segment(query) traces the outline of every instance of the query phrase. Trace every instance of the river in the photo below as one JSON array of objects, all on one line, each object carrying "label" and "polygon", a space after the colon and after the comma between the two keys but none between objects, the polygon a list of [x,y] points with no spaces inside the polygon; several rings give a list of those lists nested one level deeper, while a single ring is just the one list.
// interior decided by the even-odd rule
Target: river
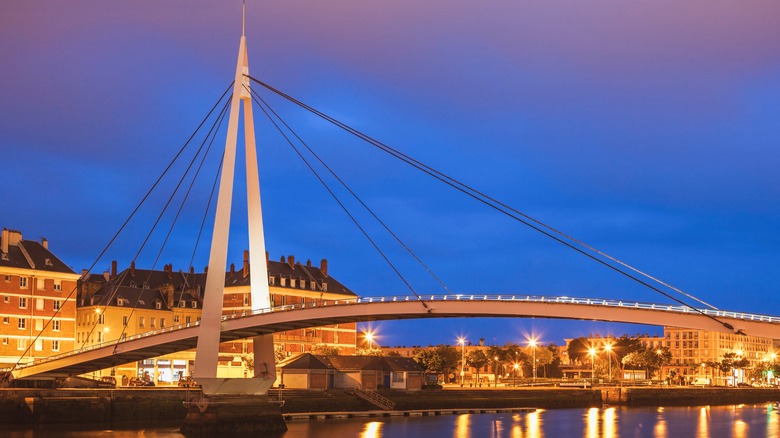
[{"label": "river", "polygon": [[[695,437],[780,437],[780,415],[776,404],[766,404],[690,407],[604,408],[541,410],[520,413],[494,414],[471,414],[412,417],[360,418],[288,423],[289,430],[280,438],[330,438],[334,437],[383,438],[490,438],[581,437],[585,438],[648,437],[660,438]],[[182,436],[176,427],[128,430],[66,431],[59,429],[22,430],[8,433],[0,432],[0,436],[19,437],[71,437],[75,438],[114,437],[119,438],[140,436],[165,438]]]}]

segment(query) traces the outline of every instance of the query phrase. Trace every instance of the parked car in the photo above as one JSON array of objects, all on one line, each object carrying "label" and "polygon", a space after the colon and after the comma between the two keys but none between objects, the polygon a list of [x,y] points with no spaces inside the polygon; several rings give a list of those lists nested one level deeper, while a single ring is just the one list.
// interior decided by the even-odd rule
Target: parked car
[{"label": "parked car", "polygon": [[154,382],[149,379],[142,378],[138,377],[135,377],[130,379],[128,386],[135,387],[142,387],[155,386]]},{"label": "parked car", "polygon": [[116,387],[117,382],[115,377],[113,376],[102,376],[100,379],[102,383],[106,386],[112,387]]},{"label": "parked car", "polygon": [[744,382],[738,382],[736,386],[739,387],[752,387],[751,384]]},{"label": "parked car", "polygon": [[200,385],[190,376],[183,376],[179,379],[178,383],[178,387],[199,387]]},{"label": "parked car", "polygon": [[700,378],[697,378],[691,382],[691,386],[710,386],[711,384],[711,379],[702,377],[698,377]]}]

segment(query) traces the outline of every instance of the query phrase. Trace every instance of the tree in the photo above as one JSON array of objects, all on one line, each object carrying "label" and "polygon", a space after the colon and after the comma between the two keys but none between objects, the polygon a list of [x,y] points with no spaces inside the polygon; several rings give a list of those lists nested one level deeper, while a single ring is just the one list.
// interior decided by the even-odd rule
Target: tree
[{"label": "tree", "polygon": [[476,370],[477,381],[479,382],[480,372],[481,369],[486,366],[488,362],[488,358],[482,350],[473,350],[467,354],[466,359],[466,364],[471,367],[474,367]]},{"label": "tree", "polygon": [[432,347],[417,349],[413,350],[414,359],[424,368],[427,373],[434,374],[442,374],[446,376],[449,372],[456,369],[460,358],[460,352],[454,347],[441,344],[436,347]]},{"label": "tree", "polygon": [[641,352],[646,350],[640,339],[626,336],[628,335],[624,335],[614,340],[612,349],[615,359],[618,363],[622,363],[623,357],[634,352]]},{"label": "tree", "polygon": [[334,356],[339,354],[339,348],[335,346],[328,345],[323,343],[319,343],[312,346],[310,353],[315,355]]},{"label": "tree", "polygon": [[567,351],[570,361],[573,361],[582,363],[588,356],[588,352],[590,345],[588,339],[584,337],[579,337],[570,341],[567,347]]},{"label": "tree", "polygon": [[549,364],[544,366],[544,377],[559,378],[563,376],[561,368],[561,358],[559,353],[560,351],[558,347],[555,343],[550,343],[545,347],[551,352],[552,360]]},{"label": "tree", "polygon": [[505,361],[506,355],[506,350],[499,346],[489,346],[486,353],[489,361],[493,363],[494,386],[498,384],[499,370],[499,365]]}]

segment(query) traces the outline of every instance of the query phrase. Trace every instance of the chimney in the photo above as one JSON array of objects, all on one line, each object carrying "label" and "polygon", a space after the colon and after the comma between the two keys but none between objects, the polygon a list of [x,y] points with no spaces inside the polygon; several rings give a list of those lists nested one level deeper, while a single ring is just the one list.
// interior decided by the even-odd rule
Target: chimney
[{"label": "chimney", "polygon": [[84,280],[89,273],[89,270],[87,269],[82,269],[81,275],[81,279]]},{"label": "chimney", "polygon": [[243,273],[243,277],[247,277],[249,274],[249,251],[245,249],[244,254]]},{"label": "chimney", "polygon": [[117,261],[115,260],[113,260],[111,266],[111,278],[116,277],[117,273]]},{"label": "chimney", "polygon": [[235,272],[235,264],[233,263],[231,263],[230,268],[230,274],[234,274]]},{"label": "chimney", "polygon": [[131,277],[134,277],[135,273],[135,260],[131,261],[130,269],[130,273]]},{"label": "chimney", "polygon": [[208,266],[205,266],[204,269],[204,273],[208,273]]},{"label": "chimney", "polygon": [[280,262],[282,263],[286,263],[286,259],[285,256],[281,256]]},{"label": "chimney", "polygon": [[311,260],[307,260],[306,265],[307,267],[311,267],[312,265]]},{"label": "chimney", "polygon": [[288,265],[292,268],[296,267],[295,266],[295,260],[293,255],[289,255],[288,258]]},{"label": "chimney", "polygon": [[172,264],[168,264],[168,278],[171,279],[173,278],[172,272],[172,268],[173,268]]},{"label": "chimney", "polygon": [[327,259],[322,259],[320,265],[320,270],[324,276],[328,277],[328,263]]},{"label": "chimney", "polygon": [[1,237],[0,238],[0,243],[2,246],[1,250],[2,250],[3,255],[4,254],[8,253],[9,245],[8,246],[9,234],[9,230],[5,228],[3,228]]},{"label": "chimney", "polygon": [[189,269],[189,274],[194,274],[194,266],[190,266]]},{"label": "chimney", "polygon": [[44,236],[41,240],[41,243],[44,249],[48,250],[48,241]]}]

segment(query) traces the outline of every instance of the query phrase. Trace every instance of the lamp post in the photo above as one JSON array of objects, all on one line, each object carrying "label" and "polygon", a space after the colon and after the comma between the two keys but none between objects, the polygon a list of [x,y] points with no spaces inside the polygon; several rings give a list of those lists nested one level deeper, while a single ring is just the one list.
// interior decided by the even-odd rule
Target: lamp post
[{"label": "lamp post", "polygon": [[532,338],[528,340],[528,345],[533,348],[532,349],[533,360],[532,367],[532,372],[533,382],[535,383],[536,378],[537,374],[536,353],[536,346],[537,342],[535,338]]},{"label": "lamp post", "polygon": [[608,377],[610,381],[612,380],[611,367],[612,344],[608,343],[607,343],[604,348],[607,353],[608,359],[608,370],[609,368],[608,374],[609,372]]},{"label": "lamp post", "polygon": [[365,332],[364,335],[365,339],[368,341],[369,345],[369,350],[373,349],[372,348],[372,344],[373,338],[374,336],[372,332]]},{"label": "lamp post", "polygon": [[516,361],[513,366],[513,371],[514,369],[513,376],[513,386],[516,386],[516,376],[519,366],[519,365]]},{"label": "lamp post", "polygon": [[593,384],[595,377],[595,361],[596,349],[592,347],[588,349],[588,351],[591,358],[592,368],[591,383],[593,386]]},{"label": "lamp post", "polygon": [[464,369],[465,363],[465,338],[463,337],[459,337],[458,339],[458,343],[461,347],[462,352],[461,365],[460,378],[461,376],[461,387],[465,386],[464,385],[464,379],[465,373]]}]

